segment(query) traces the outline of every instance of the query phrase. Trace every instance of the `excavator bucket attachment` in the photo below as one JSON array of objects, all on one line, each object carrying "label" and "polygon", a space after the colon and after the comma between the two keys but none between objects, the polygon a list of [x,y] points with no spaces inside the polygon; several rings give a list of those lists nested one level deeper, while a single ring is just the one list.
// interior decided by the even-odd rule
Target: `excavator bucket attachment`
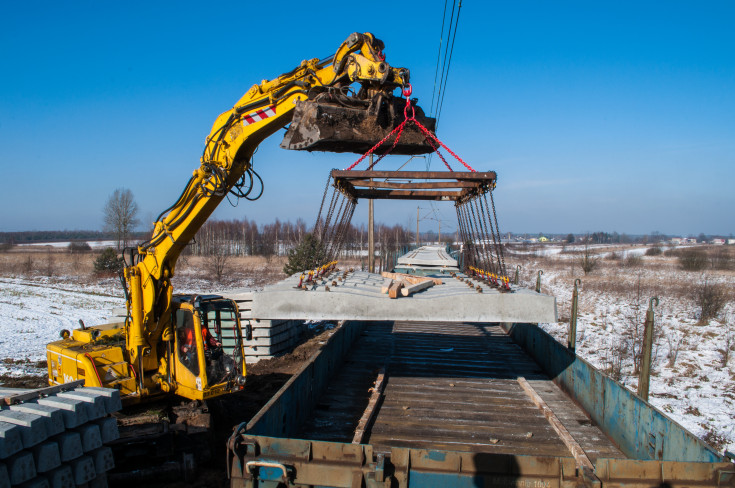
[{"label": "excavator bucket attachment", "polygon": [[[296,150],[337,152],[350,152],[363,154],[380,141],[405,120],[404,109],[406,104],[403,98],[379,96],[370,103],[358,101],[351,103],[317,100],[297,101],[292,121],[281,143],[282,148]],[[434,150],[416,125],[410,122],[405,127],[398,143],[393,147],[395,137],[391,137],[374,152],[379,155],[387,152],[398,155],[413,155],[429,153]],[[435,119],[427,117],[419,107],[412,104],[414,108],[416,120],[433,133],[435,129]]]}]

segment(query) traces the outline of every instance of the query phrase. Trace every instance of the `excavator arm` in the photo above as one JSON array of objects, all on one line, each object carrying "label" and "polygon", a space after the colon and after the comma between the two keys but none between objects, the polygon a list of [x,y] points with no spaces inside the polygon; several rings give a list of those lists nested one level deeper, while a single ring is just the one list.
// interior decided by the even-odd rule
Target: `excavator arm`
[{"label": "excavator arm", "polygon": [[[400,100],[392,95],[395,89],[407,85],[409,70],[388,65],[382,52],[384,44],[369,33],[353,33],[339,48],[334,55],[322,60],[314,59],[303,61],[297,68],[272,80],[265,80],[251,87],[232,108],[217,118],[207,139],[201,161],[176,202],[158,217],[150,240],[126,252],[124,276],[128,314],[125,323],[126,351],[139,383],[140,395],[145,395],[148,388],[155,386],[155,382],[145,380],[146,372],[158,369],[161,342],[174,339],[171,319],[172,291],[171,282],[179,255],[226,195],[231,192],[237,196],[246,196],[256,176],[250,163],[252,155],[263,140],[291,122],[295,111],[300,113],[289,129],[290,142],[281,144],[293,149],[347,151],[362,152],[377,142],[374,137],[386,134],[401,122]],[[360,116],[360,123],[375,127],[346,127],[336,131],[334,126],[353,120],[356,113]],[[422,141],[404,149],[406,153],[430,152],[431,148]],[[352,91],[352,85],[360,85],[357,92]],[[402,146],[393,152],[401,153]],[[410,142],[410,134],[403,139]]]}]

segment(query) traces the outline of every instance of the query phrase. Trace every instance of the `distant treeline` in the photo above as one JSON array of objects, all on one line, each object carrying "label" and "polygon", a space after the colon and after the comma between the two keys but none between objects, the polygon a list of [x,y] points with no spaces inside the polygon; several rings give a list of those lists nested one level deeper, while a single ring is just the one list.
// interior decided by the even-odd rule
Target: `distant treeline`
[{"label": "distant treeline", "polygon": [[[238,256],[258,255],[268,257],[285,255],[300,242],[304,235],[312,230],[301,218],[294,223],[277,220],[273,223],[260,225],[251,220],[242,220],[210,220],[203,225],[192,242],[186,249],[185,253],[200,256],[207,256],[219,254]],[[416,235],[401,225],[390,226],[376,222],[375,229],[376,248],[380,253],[379,259],[388,261],[414,242]],[[355,257],[365,255],[368,242],[367,226],[363,224],[358,226],[351,224],[346,231],[342,241],[342,256]]]},{"label": "distant treeline", "polygon": [[[62,231],[31,231],[9,232],[0,232],[0,243],[21,244],[27,243],[48,242],[79,241],[91,241],[110,240],[114,239],[114,234],[109,232],[85,230],[64,230]],[[133,235],[136,239],[140,237],[141,241],[148,234],[140,232]]]}]

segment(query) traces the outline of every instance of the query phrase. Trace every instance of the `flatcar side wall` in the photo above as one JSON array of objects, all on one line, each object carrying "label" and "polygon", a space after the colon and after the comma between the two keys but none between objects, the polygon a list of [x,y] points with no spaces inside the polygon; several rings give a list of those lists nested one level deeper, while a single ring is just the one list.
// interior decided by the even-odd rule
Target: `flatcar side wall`
[{"label": "flatcar side wall", "polygon": [[504,324],[503,327],[513,340],[527,352],[563,390],[582,406],[608,437],[612,439],[626,456],[636,460],[681,461],[694,462],[722,462],[726,460],[709,446],[644,400],[604,374],[563,346],[535,324]]},{"label": "flatcar side wall", "polygon": [[248,435],[257,435],[283,437],[294,436],[299,428],[311,414],[316,403],[332,377],[356,339],[364,330],[366,323],[357,321],[346,321],[341,324],[320,351],[316,352],[307,362],[253,418],[247,425],[246,431]]}]

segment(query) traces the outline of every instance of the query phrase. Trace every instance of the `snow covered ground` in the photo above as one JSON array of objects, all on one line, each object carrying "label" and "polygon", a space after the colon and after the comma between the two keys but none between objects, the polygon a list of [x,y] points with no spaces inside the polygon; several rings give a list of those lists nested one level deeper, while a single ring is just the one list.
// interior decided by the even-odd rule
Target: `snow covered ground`
[{"label": "snow covered ground", "polygon": [[[733,273],[707,270],[707,274],[681,271],[671,259],[644,256],[641,267],[627,268],[621,262],[600,261],[600,266],[586,277],[577,264],[575,271],[561,254],[545,253],[531,258],[522,265],[527,287],[535,286],[536,270],[543,269],[542,290],[557,297],[560,322],[540,325],[563,345],[567,342],[574,278],[581,278],[577,342],[577,354],[619,381],[632,391],[637,392],[638,375],[634,373],[634,356],[639,350],[650,296],[658,296],[660,301],[655,310],[654,360],[650,385],[649,402],[696,435],[715,445],[735,452],[735,299]],[[722,286],[729,292],[729,300],[718,318],[699,324],[698,308],[692,298],[692,290],[705,279]],[[725,365],[725,349],[729,343],[731,349]],[[600,258],[606,253],[600,248]],[[643,255],[637,248],[634,254]]]},{"label": "snow covered ground", "polygon": [[[62,329],[78,328],[80,318],[87,325],[95,325],[106,322],[112,308],[124,305],[121,288],[118,282],[112,279],[90,284],[82,284],[77,281],[59,278],[35,277],[31,278],[0,278],[0,374],[21,374],[36,373],[40,370],[32,363],[45,360],[45,347],[47,343],[59,339],[59,334]],[[11,358],[14,362],[4,361]]]},{"label": "snow covered ground", "polygon": [[[62,241],[58,242],[53,242],[23,243],[17,245],[20,247],[40,247],[63,248],[67,248],[71,243],[71,241]],[[77,241],[78,244],[85,242],[93,249],[100,249],[108,247],[115,247],[117,243],[116,241],[108,240],[103,241]]]}]

